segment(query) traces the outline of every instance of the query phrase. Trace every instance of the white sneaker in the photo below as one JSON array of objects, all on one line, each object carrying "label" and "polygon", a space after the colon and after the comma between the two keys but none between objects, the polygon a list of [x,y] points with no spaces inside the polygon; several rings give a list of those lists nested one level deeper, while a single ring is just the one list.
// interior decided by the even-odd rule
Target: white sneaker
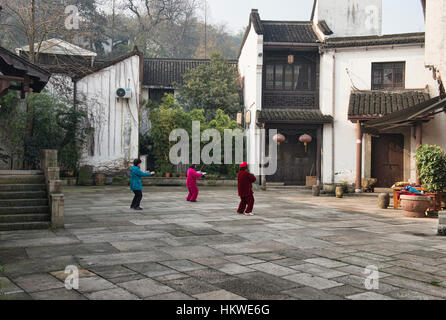
[{"label": "white sneaker", "polygon": [[255,214],[253,213],[245,213],[245,216],[255,216]]}]

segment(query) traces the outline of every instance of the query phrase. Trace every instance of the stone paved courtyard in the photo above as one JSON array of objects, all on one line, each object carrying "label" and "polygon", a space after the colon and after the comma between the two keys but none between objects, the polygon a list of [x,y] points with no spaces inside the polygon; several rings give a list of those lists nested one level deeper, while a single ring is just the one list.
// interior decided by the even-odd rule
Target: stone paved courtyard
[{"label": "stone paved courtyard", "polygon": [[[292,189],[271,189],[265,192],[256,192],[256,217],[247,217],[234,214],[238,201],[232,188],[202,188],[198,203],[185,202],[185,190],[179,187],[145,188],[144,212],[136,212],[129,209],[130,193],[126,187],[84,188],[65,188],[66,202],[66,230],[0,232],[0,299],[442,299],[446,298],[446,239],[436,236],[437,219],[404,219],[398,211],[376,209],[376,198],[367,196],[338,199],[326,197],[315,198]],[[69,265],[79,266],[81,279],[79,290],[66,290],[63,282],[65,268]],[[377,266],[380,272],[379,289],[368,291],[365,287],[365,266]]]}]

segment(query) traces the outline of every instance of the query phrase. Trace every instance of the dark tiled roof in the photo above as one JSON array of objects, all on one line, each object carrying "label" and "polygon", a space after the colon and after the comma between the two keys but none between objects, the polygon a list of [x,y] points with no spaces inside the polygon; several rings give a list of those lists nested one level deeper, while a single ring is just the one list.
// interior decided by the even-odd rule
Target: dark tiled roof
[{"label": "dark tiled roof", "polygon": [[323,48],[329,48],[352,47],[368,46],[387,45],[406,44],[410,44],[415,43],[424,44],[425,40],[425,33],[422,32],[420,33],[393,34],[379,36],[367,36],[327,38],[323,44]]},{"label": "dark tiled roof", "polygon": [[95,60],[92,67],[90,59],[76,59],[76,56],[72,59],[62,59],[54,60],[54,64],[40,64],[41,67],[46,70],[53,74],[62,74],[70,77],[76,81],[94,73],[123,61],[133,56],[141,54],[136,47],[134,50],[129,52],[114,59],[108,60]]},{"label": "dark tiled roof", "polygon": [[46,70],[17,55],[2,47],[0,47],[0,73],[6,76],[10,76],[23,77],[26,75],[30,77],[33,81],[31,86],[35,92],[40,92],[44,88],[50,77],[50,73]]},{"label": "dark tiled roof", "polygon": [[307,110],[285,109],[265,109],[259,112],[258,119],[261,122],[271,122],[292,121],[304,123],[331,123],[333,120],[332,116],[327,115],[323,115],[320,110]]},{"label": "dark tiled roof", "polygon": [[321,20],[318,22],[318,26],[320,30],[325,34],[323,35],[332,35],[333,33],[333,32],[330,28],[325,20]]},{"label": "dark tiled roof", "polygon": [[245,31],[238,57],[239,58],[252,26],[254,26],[255,32],[259,35],[264,35],[264,43],[270,43],[311,44],[318,43],[319,40],[312,27],[312,22],[310,21],[301,22],[285,21],[271,21],[261,20],[259,13],[257,9],[252,9],[250,16],[249,23]]},{"label": "dark tiled roof", "polygon": [[299,22],[277,21],[262,21],[264,32],[264,42],[269,43],[302,43],[300,44],[318,43],[319,40],[313,29],[312,22]]},{"label": "dark tiled roof", "polygon": [[[209,64],[211,60],[185,59],[144,59],[143,84],[145,86],[149,86],[167,88],[171,88],[175,87],[175,84],[183,84],[183,75],[203,64]],[[228,60],[228,63],[235,66],[237,65],[237,61],[233,60]]]},{"label": "dark tiled roof", "polygon": [[374,91],[354,91],[351,93],[348,113],[349,119],[371,119],[376,118],[412,107],[429,100],[430,98],[429,94],[422,90],[409,90],[405,91],[394,92]]}]

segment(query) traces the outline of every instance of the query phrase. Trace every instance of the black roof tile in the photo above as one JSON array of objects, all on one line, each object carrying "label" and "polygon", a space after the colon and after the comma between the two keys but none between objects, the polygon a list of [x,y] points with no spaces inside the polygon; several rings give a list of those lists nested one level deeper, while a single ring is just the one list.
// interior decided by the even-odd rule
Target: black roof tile
[{"label": "black roof tile", "polygon": [[378,118],[383,116],[389,114],[409,108],[429,100],[431,96],[423,90],[406,90],[404,91],[352,91],[350,98],[348,115],[350,119],[363,119]]},{"label": "black roof tile", "polygon": [[309,110],[287,109],[265,109],[260,111],[258,115],[258,120],[261,122],[269,122],[292,121],[299,122],[306,123],[304,122],[313,123],[331,123],[333,120],[332,116],[322,114],[321,110]]},{"label": "black roof tile", "polygon": [[[144,59],[143,80],[143,86],[149,86],[165,88],[174,88],[176,84],[183,84],[183,75],[196,68],[201,65],[210,63],[210,59],[155,59],[150,58]],[[237,67],[237,60],[228,60],[228,63]]]},{"label": "black roof tile", "polygon": [[300,43],[304,44],[311,43],[318,43],[319,39],[313,29],[312,22],[303,22],[281,21],[262,21],[264,32],[264,42],[269,43]]},{"label": "black roof tile", "polygon": [[384,35],[380,36],[364,36],[344,37],[340,37],[326,38],[322,46],[324,48],[330,48],[353,47],[368,46],[385,45],[408,44],[416,43],[424,44],[425,40],[425,32],[419,32],[417,33],[393,34]]}]

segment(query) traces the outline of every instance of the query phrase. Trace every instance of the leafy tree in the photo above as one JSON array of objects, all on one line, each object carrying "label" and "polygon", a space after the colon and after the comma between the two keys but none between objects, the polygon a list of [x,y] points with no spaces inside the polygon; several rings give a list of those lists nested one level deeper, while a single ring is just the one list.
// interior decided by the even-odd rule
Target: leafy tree
[{"label": "leafy tree", "polygon": [[[2,106],[0,109],[0,124],[4,126],[3,132],[7,130],[8,139],[6,139],[8,143],[7,148],[11,156],[20,156],[23,151],[24,157],[25,167],[30,168],[37,168],[40,160],[40,153],[42,149],[55,149],[59,150],[59,154],[60,166],[64,169],[77,170],[81,155],[81,151],[88,133],[90,129],[82,125],[87,116],[86,112],[81,108],[74,108],[59,97],[55,97],[46,93],[38,94],[32,94],[26,99],[26,103],[31,111],[26,112],[23,108],[19,107],[14,97],[15,93],[9,93],[0,102]],[[25,133],[28,121],[32,121],[32,130],[29,134]]]},{"label": "leafy tree", "polygon": [[423,186],[427,188],[429,192],[441,192],[446,186],[446,154],[442,148],[438,146],[432,145],[424,145],[419,147],[415,157],[417,162],[416,164],[419,175]]},{"label": "leafy tree", "polygon": [[221,54],[214,53],[211,58],[210,64],[203,64],[184,75],[184,85],[181,86],[179,100],[188,110],[195,109],[203,109],[208,120],[212,119],[215,115],[216,111],[220,109],[233,116],[240,110],[240,100],[239,96],[240,88],[238,82],[238,74],[236,68],[228,63]]}]

